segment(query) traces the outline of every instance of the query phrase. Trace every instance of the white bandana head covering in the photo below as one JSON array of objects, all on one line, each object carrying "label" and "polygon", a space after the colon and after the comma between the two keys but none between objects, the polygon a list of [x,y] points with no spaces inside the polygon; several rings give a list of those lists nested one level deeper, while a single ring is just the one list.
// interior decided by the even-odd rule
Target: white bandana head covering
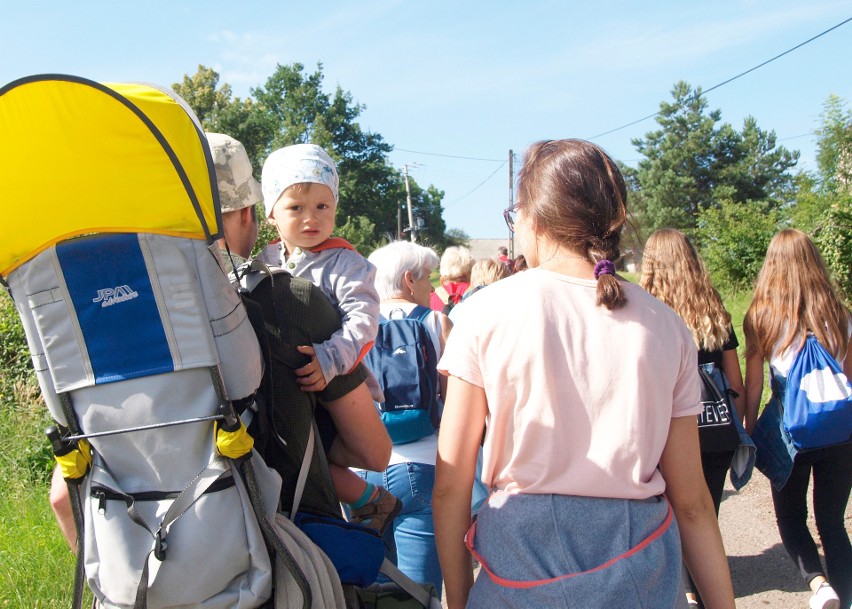
[{"label": "white bandana head covering", "polygon": [[263,166],[261,180],[265,211],[270,218],[274,206],[283,191],[294,184],[305,183],[315,183],[325,185],[332,191],[335,201],[338,201],[339,180],[334,161],[321,147],[314,144],[297,144],[278,149],[269,155]]}]

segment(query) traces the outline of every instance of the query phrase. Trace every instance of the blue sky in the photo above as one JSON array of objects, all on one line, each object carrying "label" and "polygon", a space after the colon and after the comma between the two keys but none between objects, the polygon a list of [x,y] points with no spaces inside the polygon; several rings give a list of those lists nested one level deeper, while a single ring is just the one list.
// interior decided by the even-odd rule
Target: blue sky
[{"label": "blue sky", "polygon": [[[719,0],[715,2],[610,1],[590,2],[529,0],[525,2],[361,0],[357,2],[302,3],[265,1],[34,2],[8,3],[0,27],[0,84],[36,73],[67,73],[102,81],[145,81],[167,86],[196,71],[199,64],[214,68],[238,96],[247,96],[251,87],[263,84],[277,64],[300,62],[312,70],[321,61],[328,91],[339,85],[367,107],[361,117],[362,127],[379,133],[397,149],[389,157],[396,167],[412,162],[411,173],[422,186],[432,184],[444,190],[446,224],[479,238],[498,238],[507,234],[500,214],[509,202],[508,150],[519,156],[530,143],[542,138],[592,137],[656,112],[678,79],[708,89],[852,17],[852,0],[802,2],[789,0]],[[708,94],[709,109],[722,109],[722,120],[741,128],[743,118],[752,114],[762,129],[775,131],[782,146],[801,151],[800,168],[815,169],[815,130],[824,100],[833,92],[852,103],[852,22],[769,64]],[[639,157],[630,141],[657,127],[653,118],[594,140],[618,159],[634,166]]]}]

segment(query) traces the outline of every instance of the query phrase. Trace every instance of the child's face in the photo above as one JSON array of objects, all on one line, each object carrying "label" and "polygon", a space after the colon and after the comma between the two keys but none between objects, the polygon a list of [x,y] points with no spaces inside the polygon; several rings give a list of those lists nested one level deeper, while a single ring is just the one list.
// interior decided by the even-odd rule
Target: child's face
[{"label": "child's face", "polygon": [[288,188],[283,192],[274,206],[271,219],[289,253],[293,252],[296,247],[307,249],[314,247],[322,243],[330,237],[335,225],[336,203],[331,189],[322,184],[309,183]]}]

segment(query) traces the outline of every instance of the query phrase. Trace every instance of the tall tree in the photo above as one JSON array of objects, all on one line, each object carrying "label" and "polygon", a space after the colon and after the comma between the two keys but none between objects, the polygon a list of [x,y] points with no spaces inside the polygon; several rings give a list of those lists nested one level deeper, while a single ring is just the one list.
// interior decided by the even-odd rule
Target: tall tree
[{"label": "tall tree", "polygon": [[833,277],[844,294],[848,302],[852,303],[852,241],[848,238],[852,230],[852,112],[845,109],[846,101],[835,95],[830,95],[824,104],[820,125],[817,129],[817,172],[801,178],[802,187],[796,206],[792,209],[791,220],[796,226],[813,235],[825,261]]},{"label": "tall tree", "polygon": [[700,87],[693,91],[689,84],[681,81],[672,90],[673,102],[662,102],[657,120],[660,128],[632,142],[643,157],[634,173],[628,171],[628,179],[640,192],[638,209],[642,226],[648,231],[670,226],[695,234],[700,213],[711,208],[718,208],[722,201],[741,204],[760,201],[772,208],[791,202],[795,178],[788,172],[797,162],[798,154],[776,146],[775,133],[761,130],[751,116],[745,119],[742,131],[738,131],[727,123],[718,125],[721,119],[721,110],[709,111]]},{"label": "tall tree", "polygon": [[191,76],[185,75],[180,83],[174,83],[172,87],[192,108],[205,128],[214,121],[218,112],[231,103],[231,88],[227,83],[218,88],[219,74],[211,68],[199,65],[196,73]]},{"label": "tall tree", "polygon": [[845,108],[846,102],[837,95],[832,94],[825,102],[821,116],[821,126],[817,129],[818,143],[817,160],[821,189],[826,192],[837,194],[845,192],[852,193],[852,111]]},{"label": "tall tree", "polygon": [[715,160],[715,168],[718,173],[718,180],[714,190],[714,202],[725,199],[740,203],[751,201],[765,201],[771,209],[792,203],[796,193],[795,177],[790,171],[797,163],[799,154],[778,146],[775,132],[761,130],[753,117],[747,116],[744,120],[742,131],[736,132],[729,124],[724,124],[718,131],[720,157]]},{"label": "tall tree", "polygon": [[[249,99],[231,98],[231,88],[226,84],[219,86],[219,74],[201,65],[196,74],[173,86],[190,104],[199,116],[205,129],[227,133],[243,142],[258,174],[264,160],[272,150],[296,143],[314,143],[324,147],[336,161],[340,178],[340,199],[336,224],[351,238],[359,231],[372,231],[371,235],[359,235],[356,240],[368,249],[384,235],[396,235],[398,206],[405,200],[405,189],[401,174],[387,161],[391,147],[379,134],[362,129],[358,120],[365,107],[355,102],[351,94],[338,86],[331,95],[323,90],[322,63],[311,73],[299,62],[288,65],[279,65],[263,85],[252,89]],[[434,245],[441,247],[447,240],[441,205],[443,192],[431,186],[425,190],[413,183],[413,210],[425,223],[424,233]]]},{"label": "tall tree", "polygon": [[681,81],[676,84],[672,91],[674,102],[661,102],[657,122],[661,128],[646,134],[645,139],[634,139],[633,144],[644,157],[639,163],[636,180],[643,194],[643,224],[650,230],[666,227],[694,229],[696,216],[700,210],[709,206],[712,202],[713,178],[717,142],[715,126],[721,116],[720,110],[706,112],[707,102],[698,89],[693,93],[689,85]]},{"label": "tall tree", "polygon": [[[398,204],[405,197],[400,173],[389,164],[387,156],[391,148],[379,134],[363,130],[357,120],[365,107],[353,101],[352,95],[338,86],[332,95],[323,92],[323,76],[321,63],[313,73],[307,73],[303,65],[297,63],[290,65],[279,65],[263,86],[252,90],[253,96],[273,118],[275,125],[272,147],[309,142],[323,146],[336,160],[340,177],[340,203],[338,209],[338,225],[342,225],[349,218],[364,217],[373,225],[377,235],[396,234]],[[415,209],[421,208],[442,243],[444,227],[440,214],[441,191],[433,190],[427,198],[414,204]],[[436,203],[438,211],[436,218],[433,209]]]},{"label": "tall tree", "polygon": [[219,74],[212,69],[199,64],[198,71],[192,76],[184,76],[182,82],[173,84],[172,88],[192,107],[202,124],[204,131],[228,134],[237,139],[244,145],[257,175],[259,175],[262,163],[269,151],[269,144],[274,132],[274,124],[268,114],[255,102],[251,99],[232,98],[230,85],[224,84],[219,88]]}]

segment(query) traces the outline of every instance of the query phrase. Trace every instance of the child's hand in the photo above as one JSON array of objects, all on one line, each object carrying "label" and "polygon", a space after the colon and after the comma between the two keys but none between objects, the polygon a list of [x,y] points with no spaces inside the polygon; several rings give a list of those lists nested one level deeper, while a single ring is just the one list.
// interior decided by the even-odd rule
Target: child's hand
[{"label": "child's hand", "polygon": [[320,391],[325,388],[327,384],[316,356],[315,350],[311,345],[296,346],[297,351],[312,358],[309,363],[295,371],[299,385],[300,383],[302,391]]}]

